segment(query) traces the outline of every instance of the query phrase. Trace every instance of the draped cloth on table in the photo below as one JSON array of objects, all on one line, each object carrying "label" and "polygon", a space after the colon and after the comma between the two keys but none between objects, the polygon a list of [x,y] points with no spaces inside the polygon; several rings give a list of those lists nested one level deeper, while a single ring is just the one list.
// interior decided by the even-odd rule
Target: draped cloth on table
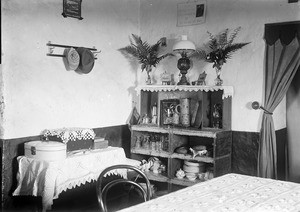
[{"label": "draped cloth on table", "polygon": [[[264,107],[268,111],[272,113],[284,97],[300,64],[300,47],[299,43],[300,39],[300,23],[293,24],[281,25],[266,25],[265,38],[265,63],[264,86]],[[276,138],[272,114],[263,113],[259,145],[258,160],[258,176],[268,178],[273,178],[277,179],[277,159]]]}]

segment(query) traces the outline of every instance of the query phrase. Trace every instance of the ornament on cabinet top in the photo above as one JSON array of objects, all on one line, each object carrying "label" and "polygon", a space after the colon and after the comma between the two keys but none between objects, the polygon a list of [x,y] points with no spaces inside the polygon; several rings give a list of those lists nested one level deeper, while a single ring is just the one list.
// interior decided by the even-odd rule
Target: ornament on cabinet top
[{"label": "ornament on cabinet top", "polygon": [[172,81],[171,75],[172,74],[170,74],[165,71],[163,71],[165,72],[160,75],[161,79],[162,85],[171,85],[171,79]]}]

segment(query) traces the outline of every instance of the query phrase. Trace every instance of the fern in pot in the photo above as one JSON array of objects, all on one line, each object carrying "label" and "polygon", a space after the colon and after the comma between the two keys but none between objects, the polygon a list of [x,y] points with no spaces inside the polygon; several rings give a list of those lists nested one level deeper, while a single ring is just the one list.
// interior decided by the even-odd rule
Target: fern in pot
[{"label": "fern in pot", "polygon": [[159,53],[160,47],[162,43],[162,39],[161,39],[154,44],[152,45],[147,42],[142,40],[140,36],[133,34],[132,33],[132,38],[130,38],[130,45],[127,46],[119,49],[120,52],[124,55],[130,59],[133,59],[137,61],[141,66],[141,70],[147,72],[147,77],[146,84],[152,84],[151,79],[150,73],[152,70],[152,68],[157,66],[161,60],[169,56],[173,56],[174,55],[170,53],[162,54],[164,55],[159,55]]},{"label": "fern in pot", "polygon": [[207,43],[208,49],[209,50],[197,49],[195,55],[193,56],[199,59],[205,60],[206,62],[213,63],[213,67],[216,71],[217,77],[215,80],[215,85],[220,86],[222,85],[223,81],[220,77],[221,71],[222,66],[227,62],[227,60],[232,58],[233,53],[242,48],[250,43],[251,42],[243,43],[233,43],[233,42],[241,28],[242,27],[236,27],[238,28],[234,29],[232,33],[230,33],[228,28],[223,31],[217,35],[213,35],[209,32],[207,32],[209,35],[209,42]]}]

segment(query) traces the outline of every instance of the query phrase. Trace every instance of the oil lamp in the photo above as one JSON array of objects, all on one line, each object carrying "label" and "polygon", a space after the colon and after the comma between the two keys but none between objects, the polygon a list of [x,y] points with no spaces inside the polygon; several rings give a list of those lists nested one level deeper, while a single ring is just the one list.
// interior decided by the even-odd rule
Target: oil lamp
[{"label": "oil lamp", "polygon": [[189,55],[194,52],[196,48],[193,42],[187,40],[187,35],[182,35],[180,41],[176,43],[175,44],[173,47],[173,51],[176,53],[180,54],[181,58],[179,60],[178,58],[177,68],[180,70],[181,78],[177,85],[190,85],[190,84],[187,80],[186,75],[191,66],[190,62]]}]

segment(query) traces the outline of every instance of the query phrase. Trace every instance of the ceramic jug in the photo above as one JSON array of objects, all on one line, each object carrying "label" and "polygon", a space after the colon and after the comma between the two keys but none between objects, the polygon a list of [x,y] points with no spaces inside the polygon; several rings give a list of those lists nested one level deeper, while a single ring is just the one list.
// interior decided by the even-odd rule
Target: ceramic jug
[{"label": "ceramic jug", "polygon": [[173,115],[173,124],[175,125],[179,125],[180,121],[180,113],[179,112],[175,110],[174,114]]},{"label": "ceramic jug", "polygon": [[184,98],[180,99],[180,104],[177,105],[175,109],[176,112],[180,114],[180,121],[181,125],[185,127],[189,127],[190,125],[190,99],[188,98]]}]

